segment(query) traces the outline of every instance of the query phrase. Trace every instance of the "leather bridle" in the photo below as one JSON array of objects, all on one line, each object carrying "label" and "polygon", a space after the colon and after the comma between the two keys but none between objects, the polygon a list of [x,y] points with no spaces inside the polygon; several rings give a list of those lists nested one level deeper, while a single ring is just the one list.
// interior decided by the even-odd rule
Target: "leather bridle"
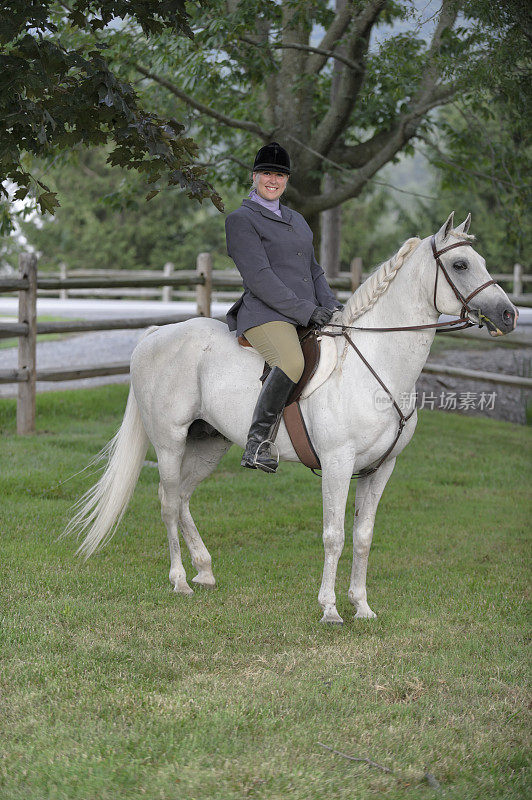
[{"label": "leather bridle", "polygon": [[496,283],[494,279],[487,281],[464,298],[452,280],[442,262],[440,256],[444,253],[458,247],[466,246],[472,246],[471,242],[466,240],[461,240],[445,247],[438,251],[436,246],[435,235],[432,235],[431,240],[432,251],[436,264],[436,268],[433,298],[434,307],[439,314],[441,313],[437,307],[436,298],[439,271],[438,268],[440,268],[456,297],[462,304],[460,315],[460,319],[452,322],[469,322],[462,327],[469,327],[473,325],[468,319],[466,313],[474,313],[468,304],[470,300],[487,287]]},{"label": "leather bridle", "polygon": [[[456,286],[441,261],[440,256],[447,251],[463,246],[473,246],[469,240],[461,240],[437,251],[434,234],[431,238],[431,245],[436,267],[433,295],[433,303],[436,311],[441,314],[436,303],[436,297],[439,272],[440,268],[456,297],[462,305],[459,318],[446,322],[429,323],[420,325],[389,327],[367,327],[339,325],[334,323],[328,323],[326,327],[338,327],[343,329],[337,333],[328,333],[324,335],[332,336],[343,335],[343,330],[353,330],[379,332],[386,332],[409,331],[429,329],[435,329],[438,334],[472,327],[475,323],[471,322],[465,314],[475,312],[468,304],[470,300],[487,287],[497,283],[493,278],[487,281],[472,292],[465,298]],[[482,327],[480,318],[477,324]],[[323,331],[319,330],[322,335]]]},{"label": "leather bridle", "polygon": [[[447,323],[433,323],[418,325],[382,328],[372,328],[353,326],[337,325],[331,322],[326,326],[339,327],[342,331],[334,332],[324,331],[320,329],[316,329],[316,335],[332,337],[343,336],[373,375],[377,381],[390,398],[391,402],[399,417],[398,430],[395,439],[383,455],[375,463],[350,476],[354,478],[365,477],[374,473],[393,450],[408,420],[413,414],[415,410],[415,405],[408,415],[404,414],[388,388],[380,378],[346,331],[351,330],[382,332],[409,331],[429,329],[436,329],[436,332],[445,332],[465,329],[474,325],[466,315],[475,311],[469,307],[470,300],[487,287],[497,283],[493,278],[487,281],[465,297],[462,294],[451,279],[440,258],[444,253],[461,246],[473,246],[469,240],[461,240],[438,251],[436,245],[434,234],[431,238],[431,245],[436,267],[433,299],[435,310],[440,314],[436,302],[436,298],[439,270],[441,270],[455,295],[462,305],[460,317]],[[478,325],[482,327],[480,315]],[[313,468],[314,474],[318,475]]]}]

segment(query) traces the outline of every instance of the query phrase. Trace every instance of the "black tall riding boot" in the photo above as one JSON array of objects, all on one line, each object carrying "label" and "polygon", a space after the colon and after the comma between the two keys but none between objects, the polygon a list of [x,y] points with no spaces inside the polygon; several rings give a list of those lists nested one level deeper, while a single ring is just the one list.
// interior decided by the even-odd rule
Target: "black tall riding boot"
[{"label": "black tall riding boot", "polygon": [[279,416],[283,410],[292,389],[296,384],[278,367],[273,367],[263,385],[257,401],[248,435],[246,447],[242,458],[241,465],[253,469],[258,468],[267,472],[274,473],[277,468],[277,459],[272,458],[269,439]]}]

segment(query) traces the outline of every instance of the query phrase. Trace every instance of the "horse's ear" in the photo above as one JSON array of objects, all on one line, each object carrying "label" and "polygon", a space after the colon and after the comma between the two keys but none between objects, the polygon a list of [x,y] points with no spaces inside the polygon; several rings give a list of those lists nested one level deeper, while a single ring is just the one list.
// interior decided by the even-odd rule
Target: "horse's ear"
[{"label": "horse's ear", "polygon": [[453,228],[454,218],[454,210],[449,216],[444,224],[440,229],[436,235],[436,239],[441,242],[445,241],[448,237],[450,233]]},{"label": "horse's ear", "polygon": [[460,233],[467,234],[468,231],[470,226],[471,220],[471,213],[468,213],[468,215],[464,221],[464,222],[459,225],[455,230]]}]

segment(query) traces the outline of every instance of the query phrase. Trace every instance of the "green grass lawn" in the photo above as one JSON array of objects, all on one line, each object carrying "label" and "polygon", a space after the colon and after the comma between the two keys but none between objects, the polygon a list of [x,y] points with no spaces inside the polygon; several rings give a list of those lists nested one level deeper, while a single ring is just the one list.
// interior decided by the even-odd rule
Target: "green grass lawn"
[{"label": "green grass lawn", "polygon": [[[368,598],[379,618],[355,621],[347,600],[354,485],[349,496],[345,549],[338,572],[338,609],[346,621],[342,628],[321,627],[317,597],[322,567],[320,480],[300,465],[282,464],[276,477],[240,469],[236,447],[194,495],[191,510],[212,554],[218,587],[213,593],[198,588],[191,599],[173,594],[168,579],[169,561],[157,495],[157,470],[146,467],[118,533],[106,549],[84,564],[74,555],[75,541],[55,541],[68,518],[70,505],[93,480],[85,473],[61,485],[64,479],[81,469],[115,431],[124,410],[127,386],[39,395],[36,437],[15,437],[15,401],[0,400],[0,489],[2,500],[2,650],[0,726],[0,796],[6,800],[158,798],[184,800],[409,798],[497,799],[530,797],[531,788],[527,766],[530,696],[527,685],[527,548],[528,518],[526,427],[422,410],[417,435],[398,462],[380,505],[368,574]],[[359,758],[369,758],[392,772],[325,751],[318,742]],[[431,787],[424,774],[433,774],[442,789]]]}]

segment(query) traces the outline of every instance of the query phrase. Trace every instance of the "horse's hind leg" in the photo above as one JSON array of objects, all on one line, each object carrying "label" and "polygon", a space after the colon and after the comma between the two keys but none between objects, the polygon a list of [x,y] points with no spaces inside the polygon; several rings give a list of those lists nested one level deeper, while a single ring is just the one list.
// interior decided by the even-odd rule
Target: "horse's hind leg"
[{"label": "horse's hind leg", "polygon": [[167,530],[171,561],[170,580],[174,587],[175,592],[185,594],[192,594],[193,592],[186,579],[186,574],[182,563],[178,532],[178,526],[180,505],[181,475],[181,468],[186,446],[187,429],[183,428],[178,436],[172,443],[172,447],[156,447],[160,477],[159,496],[161,503],[161,514]]},{"label": "horse's hind leg", "polygon": [[211,474],[230,447],[232,442],[219,435],[201,439],[194,439],[189,436],[182,464],[182,482],[180,492],[179,521],[180,527],[191,556],[192,562],[198,573],[192,580],[196,584],[212,589],[215,585],[215,579],[212,570],[212,559],[200,535],[192,517],[189,506],[190,498],[197,486],[207,477]]}]

